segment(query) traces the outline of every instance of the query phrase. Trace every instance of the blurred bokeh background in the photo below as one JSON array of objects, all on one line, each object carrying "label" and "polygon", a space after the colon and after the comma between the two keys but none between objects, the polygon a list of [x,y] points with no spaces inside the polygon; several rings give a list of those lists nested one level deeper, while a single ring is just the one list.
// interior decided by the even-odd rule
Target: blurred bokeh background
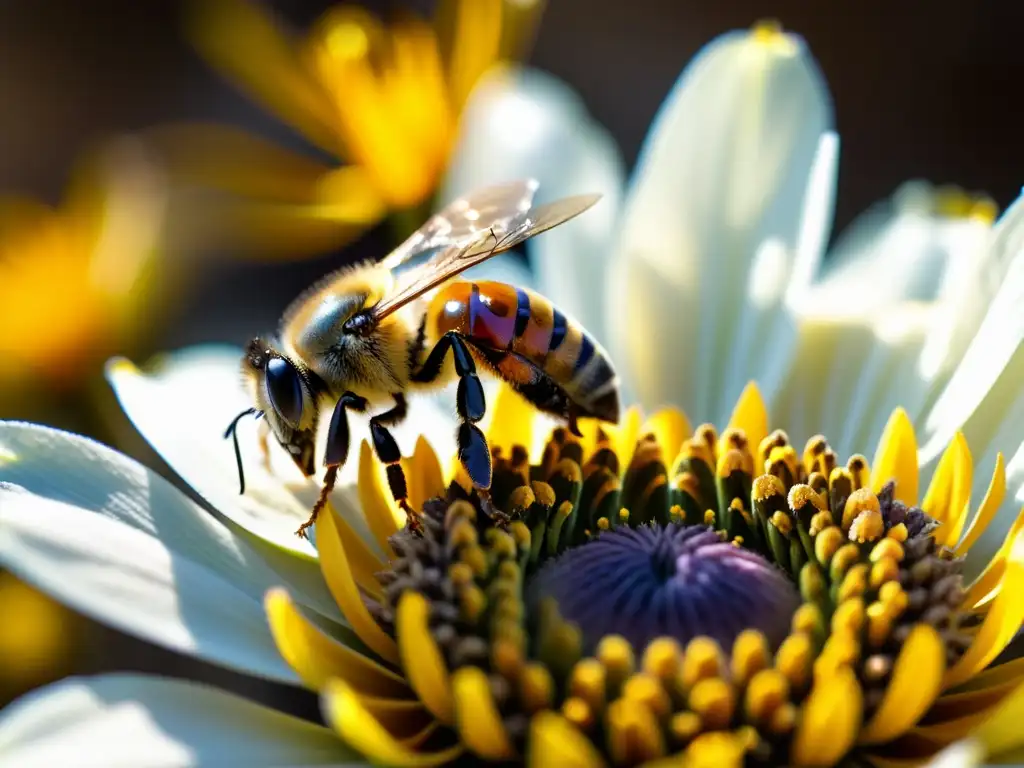
[{"label": "blurred bokeh background", "polygon": [[[0,417],[28,418],[82,431],[153,460],[139,443],[126,445],[127,425],[121,423],[99,375],[103,356],[123,351],[140,360],[154,352],[209,340],[241,343],[255,331],[271,328],[290,299],[326,271],[351,261],[380,256],[394,243],[394,229],[381,224],[349,244],[300,261],[227,258],[215,253],[189,253],[186,242],[165,243],[159,270],[145,260],[148,224],[158,223],[172,204],[153,193],[161,172],[132,140],[108,147],[103,140],[170,122],[212,120],[244,128],[290,148],[307,146],[294,132],[209,67],[183,33],[183,5],[173,0],[4,0],[0,5],[0,195],[28,196],[68,214],[63,219],[40,224],[67,254],[88,240],[95,202],[118,195],[154,204],[134,207],[120,226],[140,259],[131,281],[64,313],[58,309],[84,300],[73,256],[45,265],[34,278],[16,286],[3,260],[25,259],[34,246],[10,234],[12,222],[39,221],[40,213],[0,205],[0,225],[9,236],[0,242],[0,321],[27,346],[0,346],[19,372],[6,377],[0,360]],[[526,61],[564,80],[579,92],[593,117],[607,127],[631,166],[649,123],[682,68],[704,44],[723,32],[771,17],[805,38],[828,81],[842,144],[834,232],[906,180],[920,178],[989,194],[1001,209],[1017,195],[1024,168],[1017,90],[1024,63],[1020,39],[1020,10],[1014,2],[799,2],[792,0],[693,3],[671,0],[550,0]],[[227,672],[192,666],[65,612],[10,576],[0,572],[0,704],[28,688],[75,671],[127,668],[204,677],[238,689]],[[331,5],[313,0],[268,0],[263,4],[301,30]],[[414,0],[363,0],[358,4],[384,17],[409,10],[430,13],[433,3]],[[54,338],[42,346],[23,319],[33,309],[43,317]],[[94,316],[100,345],[62,332]],[[146,327],[123,327],[141,311]],[[119,289],[134,297],[127,303],[109,295]],[[95,353],[79,360],[71,353],[84,347]],[[118,171],[116,184],[104,185],[111,168]],[[69,287],[54,289],[63,276]]]}]

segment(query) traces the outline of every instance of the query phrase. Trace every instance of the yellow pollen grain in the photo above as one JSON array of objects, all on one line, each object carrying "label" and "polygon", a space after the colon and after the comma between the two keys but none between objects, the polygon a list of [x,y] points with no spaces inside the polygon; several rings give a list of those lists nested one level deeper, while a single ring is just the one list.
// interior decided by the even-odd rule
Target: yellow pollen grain
[{"label": "yellow pollen grain", "polygon": [[757,456],[760,464],[763,465],[767,462],[772,450],[778,447],[788,445],[788,437],[784,431],[780,430],[776,430],[763,439],[758,445]]},{"label": "yellow pollen grain", "polygon": [[676,504],[671,507],[669,512],[670,522],[677,524],[681,524],[685,523],[685,513],[680,505]]},{"label": "yellow pollen grain", "polygon": [[866,510],[858,515],[853,521],[850,527],[849,534],[850,540],[860,543],[865,543],[878,540],[885,532],[884,521],[880,512]]},{"label": "yellow pollen grain", "polygon": [[788,536],[791,532],[793,527],[791,518],[784,512],[778,511],[771,516],[770,521],[782,534]]},{"label": "yellow pollen grain", "polygon": [[858,563],[849,569],[844,576],[837,593],[837,598],[840,602],[863,595],[867,588],[868,576],[868,565],[863,563]]},{"label": "yellow pollen grain", "polygon": [[508,530],[515,541],[520,552],[530,549],[532,535],[528,527],[522,521],[518,520],[509,524]]},{"label": "yellow pollen grain", "polygon": [[621,508],[619,511],[619,520],[620,524],[624,524],[628,523],[630,516],[629,510],[625,508]]},{"label": "yellow pollen grain", "polygon": [[615,635],[610,635],[602,638],[596,649],[596,657],[604,667],[609,684],[611,690],[617,691],[621,686],[635,671],[635,660],[632,646],[625,638]]},{"label": "yellow pollen grain", "polygon": [[710,509],[707,509],[704,514],[704,524],[710,526],[714,526],[716,522],[716,515],[714,511]]},{"label": "yellow pollen grain", "polygon": [[513,510],[523,510],[529,508],[536,500],[533,490],[528,486],[524,486],[517,487],[511,494],[509,503]]},{"label": "yellow pollen grain", "polygon": [[815,558],[823,565],[829,563],[834,555],[844,543],[844,538],[841,530],[836,526],[830,526],[821,531],[814,539]]},{"label": "yellow pollen grain", "polygon": [[661,757],[664,753],[663,734],[654,716],[645,707],[639,707],[627,700],[621,699],[610,703],[606,716],[607,741],[608,751],[615,764],[640,764]]},{"label": "yellow pollen grain", "polygon": [[532,714],[542,710],[550,708],[554,698],[554,683],[550,673],[544,665],[536,662],[532,662],[525,665],[519,678],[521,703],[527,714]]},{"label": "yellow pollen grain", "polygon": [[703,728],[703,724],[700,717],[695,712],[681,712],[676,714],[670,719],[669,726],[669,730],[673,738],[677,744],[682,744],[690,741],[701,732]]},{"label": "yellow pollen grain", "polygon": [[803,452],[803,462],[805,467],[809,469],[815,465],[815,460],[825,452],[829,446],[826,438],[823,435],[819,434],[808,439]]},{"label": "yellow pollen grain", "polygon": [[807,563],[802,567],[798,577],[800,591],[804,598],[811,601],[817,601],[824,597],[827,589],[825,580],[820,570],[811,563]]},{"label": "yellow pollen grain", "polygon": [[707,637],[696,637],[689,642],[685,650],[681,674],[681,682],[687,691],[700,680],[715,677],[721,677],[724,667],[721,650],[716,642]]},{"label": "yellow pollen grain", "polygon": [[862,488],[852,491],[846,501],[841,518],[843,530],[848,532],[855,519],[864,512],[872,512],[880,516],[880,505],[876,495],[868,488]]},{"label": "yellow pollen grain", "polygon": [[795,632],[787,637],[779,647],[775,657],[775,668],[786,677],[793,689],[801,689],[808,682],[814,651],[810,635],[803,632]]},{"label": "yellow pollen grain", "polygon": [[820,634],[823,628],[823,618],[819,609],[814,605],[806,603],[798,608],[794,613],[792,621],[792,631],[795,633],[805,633],[810,636]]},{"label": "yellow pollen grain", "polygon": [[757,477],[753,482],[752,495],[755,501],[762,502],[773,496],[785,496],[785,489],[780,479],[774,475],[768,474],[764,474]]},{"label": "yellow pollen grain", "polygon": [[775,448],[771,451],[765,466],[765,471],[771,474],[779,474],[784,467],[792,480],[795,480],[798,474],[797,469],[797,458],[795,450],[792,446],[787,445]]},{"label": "yellow pollen grain", "polygon": [[482,577],[489,571],[489,565],[486,555],[480,547],[475,546],[465,548],[459,555],[460,560],[469,566],[477,577]]},{"label": "yellow pollen grain", "polygon": [[899,524],[892,526],[886,534],[887,538],[891,539],[897,542],[902,543],[906,541],[908,537],[908,531],[904,523],[899,523]]},{"label": "yellow pollen grain", "polygon": [[544,506],[550,507],[553,506],[556,500],[555,492],[549,484],[541,481],[534,481],[531,486],[537,502]]},{"label": "yellow pollen grain", "polygon": [[655,639],[649,643],[644,653],[641,666],[645,672],[665,682],[674,681],[678,674],[683,655],[682,649],[676,639],[665,637]]},{"label": "yellow pollen grain", "polygon": [[562,715],[572,724],[581,731],[586,732],[594,725],[594,714],[586,702],[576,697],[569,697],[563,702],[562,709]]},{"label": "yellow pollen grain", "polygon": [[461,587],[472,583],[474,576],[473,572],[469,565],[463,562],[456,562],[451,565],[448,570],[448,575],[450,580],[455,587]]},{"label": "yellow pollen grain", "polygon": [[735,699],[731,686],[723,680],[718,678],[712,678],[699,681],[691,690],[688,697],[689,708],[699,716],[706,729],[711,730],[717,730],[726,728],[732,720],[735,707]]},{"label": "yellow pollen grain", "polygon": [[746,690],[745,697],[745,710],[749,719],[755,722],[766,722],[777,708],[788,701],[789,693],[789,681],[780,671],[773,669],[767,669],[761,671],[752,678]]},{"label": "yellow pollen grain", "polygon": [[860,597],[846,600],[838,606],[832,616],[831,625],[833,633],[841,632],[858,633],[865,623],[865,607],[862,599]]},{"label": "yellow pollen grain", "polygon": [[879,590],[878,595],[879,601],[885,605],[887,610],[891,615],[896,616],[900,615],[905,610],[909,600],[908,596],[900,584],[895,581],[884,583]]},{"label": "yellow pollen grain", "polygon": [[850,543],[839,548],[834,554],[830,563],[830,576],[833,581],[839,581],[843,574],[859,560],[860,556],[860,552],[856,544]]},{"label": "yellow pollen grain", "polygon": [[744,472],[746,463],[743,453],[737,450],[730,450],[720,456],[716,468],[716,473],[719,478],[728,478],[733,472]]},{"label": "yellow pollen grain", "polygon": [[891,559],[897,562],[902,562],[905,556],[905,552],[903,547],[899,542],[892,538],[884,538],[872,547],[869,558],[873,562],[877,562],[883,559]]},{"label": "yellow pollen grain", "polygon": [[791,489],[788,495],[788,506],[795,511],[799,511],[808,504],[812,505],[819,511],[825,509],[825,502],[820,495],[810,485],[802,484],[796,484]]},{"label": "yellow pollen grain", "polygon": [[645,673],[639,673],[629,678],[622,687],[622,699],[644,706],[654,715],[660,719],[668,715],[671,710],[671,703],[670,698],[658,679]]},{"label": "yellow pollen grain", "polygon": [[513,641],[504,638],[494,641],[492,646],[491,659],[493,668],[507,678],[513,679],[520,673],[524,660],[522,649]]},{"label": "yellow pollen grain", "polygon": [[897,579],[899,575],[899,568],[895,559],[890,557],[883,557],[872,564],[870,572],[869,584],[872,589],[877,590],[885,583]]},{"label": "yellow pollen grain", "polygon": [[451,526],[449,533],[449,540],[451,547],[458,548],[474,545],[478,543],[478,535],[475,526],[466,519],[460,519]]},{"label": "yellow pollen grain", "polygon": [[609,520],[605,517],[600,517],[597,522],[597,525],[600,530],[605,531],[609,530],[611,527]]},{"label": "yellow pollen grain", "polygon": [[731,667],[731,674],[733,682],[737,685],[744,686],[755,674],[769,666],[770,658],[767,641],[763,634],[756,630],[748,629],[741,632],[734,641],[732,652]]},{"label": "yellow pollen grain", "polygon": [[605,667],[596,659],[588,658],[580,661],[575,665],[570,675],[568,688],[570,695],[587,703],[591,710],[595,712],[602,712],[605,706],[606,674]]},{"label": "yellow pollen grain", "polygon": [[495,528],[490,528],[486,534],[487,542],[493,554],[500,559],[515,559],[517,552],[517,548],[515,543],[511,536],[505,531]]},{"label": "yellow pollen grain", "polygon": [[881,647],[891,634],[893,618],[889,614],[886,605],[876,602],[867,607],[867,638],[869,646],[873,648]]},{"label": "yellow pollen grain", "polygon": [[[816,537],[821,532],[828,528],[833,527],[833,520],[830,512],[826,511],[821,511],[812,516],[809,525],[809,533],[812,537]],[[841,539],[841,531],[840,536]]]},{"label": "yellow pollen grain", "polygon": [[480,588],[475,585],[470,585],[462,590],[459,596],[460,610],[463,620],[471,624],[475,624],[482,614],[487,602],[485,595]]},{"label": "yellow pollen grain", "polygon": [[791,732],[795,726],[797,720],[798,712],[797,708],[791,703],[785,703],[778,707],[771,716],[767,725],[768,729],[776,734],[785,734]]}]

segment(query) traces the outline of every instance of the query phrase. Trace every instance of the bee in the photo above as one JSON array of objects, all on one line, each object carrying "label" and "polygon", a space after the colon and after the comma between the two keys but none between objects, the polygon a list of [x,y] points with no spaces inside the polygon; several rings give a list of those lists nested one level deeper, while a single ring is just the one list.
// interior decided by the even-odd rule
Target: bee
[{"label": "bee", "polygon": [[[440,387],[457,379],[458,457],[473,485],[485,500],[491,483],[491,454],[478,423],[485,414],[485,398],[477,366],[505,381],[536,408],[567,423],[578,436],[577,418],[588,417],[617,424],[619,417],[618,380],[607,355],[582,327],[537,293],[500,282],[455,280],[456,275],[588,210],[600,196],[579,195],[536,206],[532,204],[538,182],[529,180],[492,186],[456,200],[434,216],[382,261],[340,269],[304,293],[286,310],[276,337],[256,337],[247,344],[242,361],[243,379],[255,405],[235,417],[224,436],[234,438],[242,494],[245,486],[236,427],[244,415],[262,416],[260,437],[266,461],[268,432],[272,434],[307,478],[315,473],[314,445],[321,409],[332,408],[323,459],[326,469],[322,488],[309,518],[295,533],[303,537],[323,507],[349,454],[348,412],[374,412],[368,423],[375,455],[385,466],[390,493],[413,522],[398,445],[389,430],[407,416],[406,393]],[[433,251],[424,262],[407,267],[407,263]]]}]

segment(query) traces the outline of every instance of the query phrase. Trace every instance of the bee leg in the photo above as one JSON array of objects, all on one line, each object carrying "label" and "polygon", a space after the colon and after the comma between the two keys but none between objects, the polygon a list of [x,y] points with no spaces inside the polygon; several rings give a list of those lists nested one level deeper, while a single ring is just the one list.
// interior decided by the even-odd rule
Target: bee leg
[{"label": "bee leg", "polygon": [[408,489],[406,477],[400,463],[401,453],[396,441],[388,428],[402,422],[407,414],[407,404],[404,396],[400,393],[393,393],[394,408],[370,418],[370,428],[374,450],[378,458],[385,466],[390,491],[395,501],[406,514],[411,524],[415,527],[418,513],[412,509],[408,502]]},{"label": "bee leg", "polygon": [[347,410],[365,411],[368,401],[352,392],[346,392],[338,401],[334,409],[329,428],[325,450],[324,462],[327,468],[323,486],[309,518],[295,533],[301,537],[306,537],[306,532],[315,522],[319,513],[327,504],[335,483],[339,468],[344,465],[349,452],[350,432],[347,417]]},{"label": "bee leg", "polygon": [[446,355],[451,351],[459,381],[457,395],[457,409],[461,422],[457,432],[458,456],[477,490],[489,490],[491,483],[491,458],[486,439],[476,424],[484,415],[486,406],[483,388],[476,371],[475,363],[465,340],[455,332],[448,332],[438,341],[419,370],[412,377],[415,382],[429,382],[439,377]]}]

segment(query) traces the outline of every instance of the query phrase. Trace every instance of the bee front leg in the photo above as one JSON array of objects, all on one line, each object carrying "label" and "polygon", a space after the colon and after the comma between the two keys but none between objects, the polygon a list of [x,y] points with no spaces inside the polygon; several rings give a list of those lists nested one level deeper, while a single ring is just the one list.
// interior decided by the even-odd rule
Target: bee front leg
[{"label": "bee front leg", "polygon": [[346,392],[338,401],[333,412],[328,433],[324,459],[327,469],[325,473],[323,486],[308,520],[301,525],[296,532],[298,536],[308,538],[306,531],[316,523],[317,515],[326,505],[335,484],[340,467],[344,465],[348,455],[350,442],[350,432],[347,417],[347,409],[359,412],[365,411],[367,407],[366,399],[351,392]]},{"label": "bee front leg", "polygon": [[489,490],[491,483],[491,460],[489,448],[482,432],[476,425],[484,416],[486,405],[483,387],[476,372],[475,362],[464,339],[456,332],[448,332],[436,344],[419,370],[412,377],[414,381],[424,383],[435,380],[440,374],[447,354],[451,351],[459,381],[457,395],[457,409],[461,422],[457,433],[458,455],[474,486],[484,495]]}]

